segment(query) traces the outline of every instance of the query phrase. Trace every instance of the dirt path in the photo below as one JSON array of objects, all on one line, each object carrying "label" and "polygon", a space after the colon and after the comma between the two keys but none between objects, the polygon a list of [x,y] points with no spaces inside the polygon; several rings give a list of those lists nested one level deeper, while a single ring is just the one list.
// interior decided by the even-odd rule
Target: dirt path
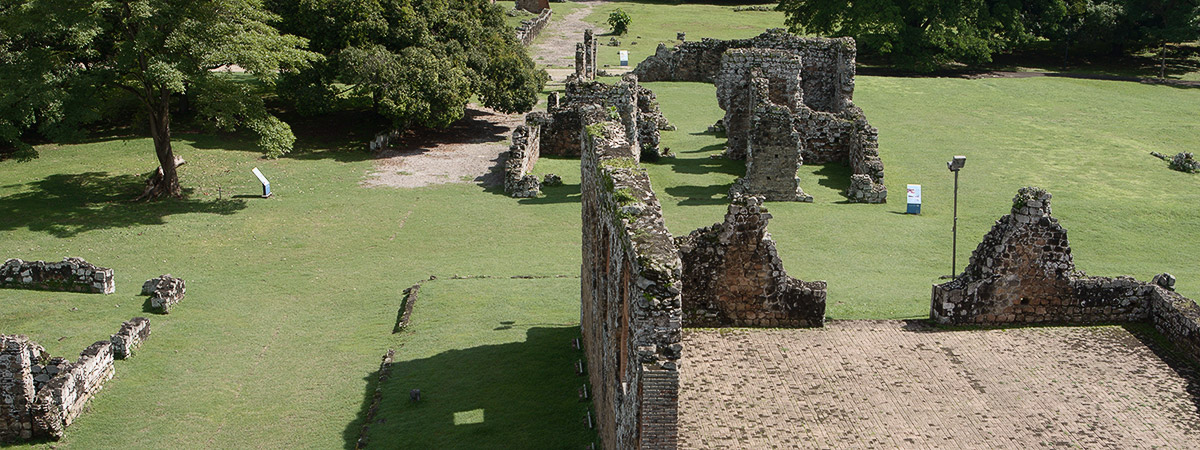
[{"label": "dirt path", "polygon": [[569,74],[574,72],[570,69],[562,69],[574,67],[575,48],[577,43],[581,42],[584,31],[591,28],[597,36],[607,31],[584,21],[600,1],[576,2],[581,8],[564,16],[553,16],[550,22],[542,31],[536,43],[530,48],[531,56],[536,63],[548,66],[547,70],[553,81],[561,81]]},{"label": "dirt path", "polygon": [[1185,364],[1163,359],[1137,337],[1122,327],[1043,327],[964,331],[939,331],[917,322],[887,321],[833,321],[825,329],[684,331],[684,358],[680,365],[679,432],[681,448],[1016,448],[1053,447],[1090,448],[1200,448],[1200,416],[1197,412],[1197,375]]},{"label": "dirt path", "polygon": [[473,104],[468,106],[465,117],[446,129],[436,130],[422,130],[411,134],[378,155],[374,169],[362,184],[369,187],[384,186],[409,188],[446,183],[477,183],[489,186],[498,184],[502,178],[497,171],[501,166],[512,130],[523,121],[522,115],[507,115]]}]

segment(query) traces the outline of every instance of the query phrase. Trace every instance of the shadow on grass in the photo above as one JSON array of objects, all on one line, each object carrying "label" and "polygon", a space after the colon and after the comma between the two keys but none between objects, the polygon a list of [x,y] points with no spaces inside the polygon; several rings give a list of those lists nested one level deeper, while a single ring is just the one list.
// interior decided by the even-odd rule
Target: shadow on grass
[{"label": "shadow on grass", "polygon": [[[852,174],[851,168],[847,165],[839,163],[828,163],[820,166],[821,168],[813,173],[819,177],[816,184],[844,193],[850,186],[850,178]],[[807,180],[802,180],[802,185]]]},{"label": "shadow on grass", "polygon": [[[381,399],[374,421],[368,429],[368,447],[391,448],[582,448],[596,440],[596,433],[586,427],[585,416],[590,403],[579,401],[578,390],[588,379],[574,373],[574,362],[583,357],[583,352],[571,348],[571,340],[580,336],[579,327],[540,327],[506,320],[501,327],[527,327],[526,341],[446,351],[430,358],[404,361],[404,347],[399,348],[389,378],[383,382]],[[368,382],[357,418],[346,427],[343,434],[346,449],[355,449],[378,382],[374,371],[365,377]],[[411,389],[421,389],[421,401],[410,401]]]},{"label": "shadow on grass", "polygon": [[677,204],[682,205],[719,205],[729,203],[728,193],[732,183],[725,184],[716,184],[704,186],[676,186],[668,187],[664,190],[668,195],[678,198],[684,198]]},{"label": "shadow on grass", "polygon": [[541,204],[570,203],[581,203],[581,184],[564,184],[560,186],[543,186],[541,189],[541,195],[535,198],[520,199],[517,203],[534,205]]},{"label": "shadow on grass", "polygon": [[0,230],[8,231],[23,228],[63,238],[72,237],[88,231],[163,224],[168,215],[199,213],[231,215],[247,207],[244,200],[212,200],[202,201],[186,197],[190,189],[184,188],[185,199],[167,199],[154,202],[130,202],[142,191],[146,175],[110,175],[106,172],[87,172],[75,174],[55,174],[38,181],[5,187],[23,187],[22,192],[0,198]]}]

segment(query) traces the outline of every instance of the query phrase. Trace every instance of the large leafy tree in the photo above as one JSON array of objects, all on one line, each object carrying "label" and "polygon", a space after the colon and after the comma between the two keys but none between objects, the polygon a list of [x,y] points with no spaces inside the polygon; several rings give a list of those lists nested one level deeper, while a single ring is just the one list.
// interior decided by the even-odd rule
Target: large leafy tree
[{"label": "large leafy tree", "polygon": [[532,109],[546,80],[545,72],[536,68],[523,47],[515,40],[512,29],[505,24],[500,7],[483,0],[268,0],[268,7],[283,18],[276,24],[281,30],[310,38],[312,48],[326,57],[324,61],[298,73],[288,75],[283,82],[288,88],[280,90],[302,111],[317,112],[333,104],[332,99],[345,91],[372,98],[375,110],[401,128],[416,125],[443,127],[464,116],[464,106],[475,96],[486,106],[505,112],[523,112]]},{"label": "large leafy tree", "polygon": [[290,150],[295,139],[288,126],[267,112],[261,97],[247,84],[215,69],[236,65],[268,85],[282,73],[299,69],[319,56],[303,49],[305,39],[280,33],[267,23],[275,17],[266,11],[259,0],[13,0],[0,5],[0,139],[31,150],[19,139],[31,130],[51,138],[77,133],[80,128],[131,102],[149,126],[159,164],[142,198],[181,196],[170,132],[172,102],[191,98],[199,118],[216,128],[229,129],[242,125],[256,132],[268,155],[278,155]]}]

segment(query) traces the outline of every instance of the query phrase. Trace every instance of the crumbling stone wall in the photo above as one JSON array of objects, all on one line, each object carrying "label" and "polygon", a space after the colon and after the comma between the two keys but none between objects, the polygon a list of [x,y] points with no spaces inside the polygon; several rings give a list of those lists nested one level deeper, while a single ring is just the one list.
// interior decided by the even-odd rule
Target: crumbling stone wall
[{"label": "crumbling stone wall", "polygon": [[151,309],[159,313],[168,314],[173,306],[183,300],[186,293],[186,285],[183,279],[174,277],[169,274],[165,274],[155,278],[150,279],[143,283],[141,294],[150,296],[149,302]]},{"label": "crumbling stone wall", "polygon": [[529,198],[538,196],[541,186],[536,176],[531,174],[532,170],[540,156],[540,136],[541,126],[537,123],[527,123],[519,126],[512,132],[511,143],[505,164],[504,175],[504,186],[506,193],[513,197],[520,198]]},{"label": "crumbling stone wall", "polygon": [[[660,129],[670,129],[670,125],[663,116],[653,93],[648,89],[639,85],[637,77],[627,74],[615,85],[592,81],[568,81],[563,97],[553,93],[548,97],[547,113],[532,113],[527,116],[527,122],[536,121],[542,124],[540,139],[540,152],[547,155],[576,156],[580,154],[583,124],[599,120],[617,120],[622,124],[626,139],[640,151],[659,152]],[[593,105],[604,107],[599,110],[589,109]]]},{"label": "crumbling stone wall", "polygon": [[700,41],[686,41],[671,49],[660,43],[655,54],[638,64],[633,72],[644,82],[657,81],[690,81],[714,83],[722,68],[722,57],[727,50],[745,48],[782,50],[798,55],[802,62],[804,102],[809,108],[819,111],[839,112],[850,105],[854,88],[856,50],[855,41],[851,38],[808,38],[795,36],[782,29],[768,29],[761,35],[749,39],[723,40],[705,38]]},{"label": "crumbling stone wall", "polygon": [[720,69],[715,79],[719,106],[727,112],[722,122],[726,129],[727,143],[725,154],[728,158],[746,160],[747,176],[735,182],[730,195],[743,194],[763,195],[771,201],[812,201],[811,196],[804,195],[795,172],[806,161],[815,163],[848,162],[853,172],[851,186],[845,194],[854,202],[884,203],[886,199],[882,162],[878,155],[877,130],[869,125],[861,111],[847,97],[836,112],[816,110],[806,104],[803,76],[805,65],[800,54],[794,51],[765,48],[734,48],[726,51],[721,58]]},{"label": "crumbling stone wall", "polygon": [[8,259],[0,268],[0,288],[30,289],[98,293],[110,294],[116,292],[112,269],[99,267],[86,262],[82,259],[69,257],[60,262],[33,261],[29,262],[18,259]]},{"label": "crumbling stone wall", "polygon": [[575,60],[575,71],[573,75],[573,79],[579,81],[595,81],[597,74],[597,43],[590,28],[584,31],[584,32],[584,40],[576,45]]},{"label": "crumbling stone wall", "polygon": [[531,13],[539,13],[544,10],[550,8],[549,1],[547,0],[516,0],[515,4],[515,8],[527,11]]},{"label": "crumbling stone wall", "polygon": [[516,40],[526,46],[531,45],[533,41],[541,31],[548,23],[552,15],[552,11],[548,6],[545,9],[541,9],[537,17],[525,20],[516,28],[515,33]]},{"label": "crumbling stone wall", "polygon": [[604,114],[592,114],[600,119],[585,124],[581,162],[583,211],[581,321],[599,432],[606,449],[643,448],[677,448],[678,435],[678,374],[676,365],[681,355],[681,264],[647,176],[639,167],[639,149],[628,139],[625,126],[616,121],[604,121]]},{"label": "crumbling stone wall", "polygon": [[127,358],[149,334],[149,321],[144,318],[135,318],[127,322],[107,341],[99,341],[86,348],[75,362],[47,354],[43,347],[23,336],[0,335],[0,443],[39,438],[60,439],[64,431],[83,411],[86,404],[115,373],[114,358]]},{"label": "crumbling stone wall", "polygon": [[762,205],[762,197],[747,196],[733,198],[723,222],[699,229],[686,236],[675,239],[683,265],[683,285],[682,304],[684,323],[690,327],[819,327],[824,325],[826,295],[825,281],[806,282],[788,276],[766,226],[771,216]]}]

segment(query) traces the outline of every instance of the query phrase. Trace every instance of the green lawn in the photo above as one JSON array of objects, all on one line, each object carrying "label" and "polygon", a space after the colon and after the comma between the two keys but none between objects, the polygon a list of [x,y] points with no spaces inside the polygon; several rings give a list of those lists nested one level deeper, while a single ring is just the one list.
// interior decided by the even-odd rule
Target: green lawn
[{"label": "green lawn", "polygon": [[[450,275],[579,275],[579,168],[575,158],[542,158],[534,172],[562,174],[565,183],[534,199],[510,199],[495,189],[464,183],[414,189],[366,188],[359,185],[372,167],[362,141],[374,133],[371,124],[339,129],[331,119],[298,124],[300,153],[276,160],[263,160],[250,141],[225,135],[177,134],[176,150],[189,161],[181,170],[183,184],[192,190],[188,200],[143,204],[125,202],[138,193],[144,173],[156,165],[149,138],[110,138],[77,145],[41,147],[41,157],[30,162],[0,161],[0,257],[55,260],[74,255],[116,270],[117,293],[109,296],[13,290],[1,291],[0,331],[30,335],[53,354],[74,358],[86,345],[114,333],[121,322],[139,314],[151,317],[153,334],[137,357],[117,363],[117,375],[55,447],[64,448],[339,448],[355,442],[379,358],[388,347],[398,349],[398,361],[374,442],[429,442],[429,446],[504,446],[524,440],[532,430],[561,430],[568,447],[578,448],[593,437],[581,429],[569,339],[577,330],[578,279],[448,281]],[[801,184],[816,203],[771,203],[771,232],[793,277],[828,280],[830,318],[909,318],[927,315],[930,284],[949,271],[951,178],[943,163],[956,153],[968,156],[960,194],[959,268],[1020,186],[1038,184],[1054,193],[1054,213],[1069,230],[1078,266],[1094,275],[1130,274],[1144,280],[1163,270],[1178,275],[1180,293],[1199,299],[1200,176],[1173,172],[1148,152],[1194,151],[1200,142],[1200,124],[1194,118],[1200,90],[1111,82],[1045,78],[984,80],[859,77],[856,101],[878,129],[892,203],[877,206],[842,203],[849,170],[839,165],[803,167]],[[679,234],[722,220],[728,187],[743,164],[714,158],[724,141],[702,131],[721,116],[711,84],[649,83],[677,131],[664,133],[662,141],[680,156],[647,165],[671,232]],[[634,15],[635,62],[683,29],[689,37],[751,37],[782,16],[757,12],[729,13],[693,32],[712,5],[673,6],[620,3]],[[188,296],[166,316],[142,312],[141,282],[167,272],[188,280]],[[432,275],[442,278],[423,289],[409,333],[391,334],[403,288]],[[901,215],[905,183],[924,184],[923,216]],[[257,166],[270,178],[276,197],[262,200],[250,169]],[[417,406],[406,403],[409,386],[421,388],[428,400]],[[617,56],[602,49],[601,62],[614,64]]]}]

